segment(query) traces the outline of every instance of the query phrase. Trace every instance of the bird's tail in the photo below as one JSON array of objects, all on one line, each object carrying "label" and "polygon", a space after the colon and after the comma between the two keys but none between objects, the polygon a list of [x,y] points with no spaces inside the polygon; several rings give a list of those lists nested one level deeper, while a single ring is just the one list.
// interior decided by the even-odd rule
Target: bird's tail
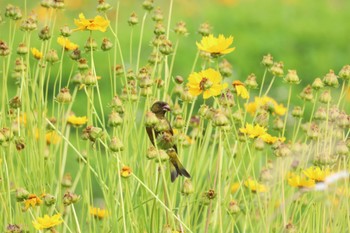
[{"label": "bird's tail", "polygon": [[171,161],[170,163],[171,181],[172,182],[174,182],[176,178],[180,175],[180,176],[184,176],[188,178],[192,178],[191,177],[189,173],[183,166],[178,159],[175,161]]}]

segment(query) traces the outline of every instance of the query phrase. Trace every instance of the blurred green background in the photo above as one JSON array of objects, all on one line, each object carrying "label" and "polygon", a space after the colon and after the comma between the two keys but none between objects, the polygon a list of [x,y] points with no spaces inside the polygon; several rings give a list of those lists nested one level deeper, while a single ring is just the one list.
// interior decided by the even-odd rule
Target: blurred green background
[{"label": "blurred green background", "polygon": [[[176,57],[173,75],[181,75],[188,78],[197,49],[195,43],[202,38],[196,31],[201,23],[206,22],[212,25],[214,35],[222,34],[226,36],[233,35],[236,50],[225,57],[233,64],[234,72],[234,79],[244,80],[251,72],[255,73],[260,81],[263,71],[260,62],[263,55],[271,53],[276,61],[283,61],[286,69],[296,69],[304,85],[310,82],[316,77],[321,77],[333,68],[337,74],[343,65],[350,63],[350,13],[350,0],[263,0],[174,0],[173,13],[171,24],[173,29],[177,21],[182,20],[186,22],[190,34],[185,38],[180,38],[179,52]],[[118,32],[123,50],[124,60],[129,61],[130,28],[127,21],[132,12],[136,12],[141,23],[144,11],[141,6],[143,0],[122,0],[120,3]],[[97,0],[65,0],[66,7],[59,17],[56,25],[57,29],[64,25],[75,27],[73,20],[82,11],[88,19],[96,15]],[[143,42],[141,66],[147,64],[147,59],[151,51],[149,44],[153,36],[154,23],[149,16],[146,21],[145,32]],[[108,76],[111,69],[106,59],[106,52],[96,51],[97,61],[105,60],[97,64],[97,74],[103,77]],[[40,5],[40,1],[27,0],[28,8],[39,14],[39,21],[45,18],[45,11]],[[71,40],[83,47],[89,34],[88,32],[77,32],[72,35]],[[165,25],[167,22],[170,0],[155,0],[155,6],[160,6],[164,14]],[[0,0],[2,16],[7,3],[23,7],[25,0]],[[133,43],[134,51],[133,55],[135,62],[140,28],[140,23],[134,29]],[[111,32],[107,31],[106,33],[94,32],[94,37],[99,45],[104,36],[113,40]],[[7,41],[8,37],[8,24],[2,23],[0,27],[0,39]],[[114,22],[117,0],[107,0],[114,8],[108,12],[110,19]],[[59,48],[56,39],[60,33],[56,29],[53,33],[53,47]],[[37,39],[32,39],[32,43],[39,46],[41,42]],[[108,81],[103,82],[101,79],[101,87],[110,85]],[[17,36],[15,46],[21,41],[22,36]],[[174,43],[176,36],[172,32],[170,38]],[[72,65],[70,59],[66,56],[65,61]],[[45,25],[40,21],[38,30]],[[70,73],[70,69],[65,69],[66,75]],[[37,36],[35,31],[32,38]],[[25,34],[19,31],[18,35]],[[196,69],[200,69],[199,65]]]}]

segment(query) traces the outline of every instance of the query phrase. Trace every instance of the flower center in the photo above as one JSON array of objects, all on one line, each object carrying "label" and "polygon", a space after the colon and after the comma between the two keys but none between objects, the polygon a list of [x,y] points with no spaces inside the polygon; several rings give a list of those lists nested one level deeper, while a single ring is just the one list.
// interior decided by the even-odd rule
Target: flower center
[{"label": "flower center", "polygon": [[203,77],[199,84],[199,87],[202,92],[203,91],[207,90],[212,86],[212,82],[207,78]]}]

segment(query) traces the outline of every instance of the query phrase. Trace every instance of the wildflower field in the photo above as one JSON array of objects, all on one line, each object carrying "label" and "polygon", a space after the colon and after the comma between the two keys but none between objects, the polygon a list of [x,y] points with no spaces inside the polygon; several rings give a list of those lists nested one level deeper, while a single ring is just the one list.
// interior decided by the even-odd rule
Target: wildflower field
[{"label": "wildflower field", "polygon": [[[287,30],[273,19],[265,20],[260,1],[215,0],[197,1],[169,0],[119,1],[115,0],[77,1],[52,0],[22,1],[0,1],[0,99],[0,232],[60,232],[64,233],[107,232],[163,233],[188,232],[281,232],[285,233],[308,232],[350,232],[349,150],[350,146],[350,47],[344,31],[350,29],[346,21],[350,4],[345,1],[322,1],[316,6],[313,1],[284,0],[277,4],[272,0],[266,1],[270,13],[288,18],[298,15]],[[327,33],[308,29],[323,26]],[[313,21],[299,13],[306,9]],[[242,10],[250,7],[252,15],[247,16]]]}]

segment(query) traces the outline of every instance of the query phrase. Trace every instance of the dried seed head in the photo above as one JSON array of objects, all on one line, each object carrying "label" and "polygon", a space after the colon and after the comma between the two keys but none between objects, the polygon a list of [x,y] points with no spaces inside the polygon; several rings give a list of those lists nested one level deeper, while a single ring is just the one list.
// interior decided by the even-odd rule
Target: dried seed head
[{"label": "dried seed head", "polygon": [[186,23],[182,21],[181,21],[177,23],[174,29],[175,33],[178,35],[182,36],[186,36],[188,35],[188,31],[186,25]]},{"label": "dried seed head", "polygon": [[339,77],[345,80],[349,80],[350,78],[350,65],[346,65],[344,66],[343,66],[338,75],[339,75]]},{"label": "dried seed head", "polygon": [[112,137],[110,142],[109,145],[109,149],[114,152],[120,152],[124,150],[124,146],[121,140],[117,137]]},{"label": "dried seed head", "polygon": [[269,70],[270,70],[270,71],[274,76],[281,77],[284,75],[283,66],[284,68],[283,62],[275,62]]},{"label": "dried seed head", "polygon": [[112,111],[112,112],[108,117],[108,123],[107,123],[109,127],[116,127],[122,125],[123,121],[123,120],[120,116],[118,112]]},{"label": "dried seed head", "polygon": [[185,179],[185,180],[182,187],[181,193],[184,195],[189,195],[193,193],[194,193],[194,188],[192,183],[190,179]]},{"label": "dried seed head", "polygon": [[0,40],[0,56],[6,56],[10,54],[10,50],[8,46],[5,41]]},{"label": "dried seed head", "polygon": [[156,22],[160,22],[163,21],[163,14],[160,7],[157,7],[154,11],[153,13],[152,20]]},{"label": "dried seed head", "polygon": [[292,111],[292,116],[297,117],[295,118],[299,118],[303,116],[303,109],[299,106],[295,106],[293,110]]},{"label": "dried seed head", "polygon": [[312,88],[315,90],[318,90],[323,88],[324,87],[324,83],[323,82],[320,78],[316,78],[312,84]]},{"label": "dried seed head", "polygon": [[329,90],[324,90],[319,97],[319,101],[322,103],[326,103],[325,104],[329,103],[332,99],[331,94]]},{"label": "dried seed head", "polygon": [[288,73],[284,79],[287,82],[291,84],[299,84],[300,82],[300,80],[297,74],[297,71],[295,70],[288,70]]},{"label": "dried seed head", "polygon": [[112,8],[112,6],[108,3],[105,2],[105,0],[100,0],[98,1],[97,10],[99,12],[105,12]]},{"label": "dried seed head", "polygon": [[72,97],[70,93],[68,88],[62,88],[57,96],[56,96],[55,100],[59,103],[66,104],[66,103],[70,103],[72,101]]},{"label": "dried seed head", "polygon": [[132,12],[128,20],[128,24],[131,26],[133,26],[137,25],[139,21],[138,22],[138,17],[136,13],[134,12]]},{"label": "dried seed head", "polygon": [[50,29],[48,26],[43,27],[39,32],[38,35],[40,39],[44,41],[49,39],[51,38]]},{"label": "dried seed head", "polygon": [[303,99],[305,101],[312,101],[313,99],[313,92],[312,94],[313,89],[311,85],[307,85],[300,94],[301,99]]},{"label": "dried seed head", "polygon": [[207,36],[211,33],[212,29],[211,25],[210,25],[207,23],[203,23],[199,26],[198,33],[201,34],[203,36]]},{"label": "dried seed head", "polygon": [[27,54],[29,50],[27,46],[23,43],[20,43],[18,47],[17,48],[17,54],[19,55],[23,55]]},{"label": "dried seed head", "polygon": [[60,60],[59,59],[59,58],[57,54],[56,50],[49,50],[45,57],[46,61],[52,64]]},{"label": "dried seed head", "polygon": [[329,73],[326,74],[323,79],[323,83],[328,86],[333,87],[337,87],[339,85],[338,78],[335,74],[333,70],[330,70]]},{"label": "dried seed head", "polygon": [[246,85],[248,89],[256,89],[258,86],[258,84],[256,80],[256,75],[253,73],[251,73],[247,78],[245,81],[245,85]]},{"label": "dried seed head", "polygon": [[223,59],[219,64],[219,70],[220,74],[224,77],[229,77],[231,76],[233,71],[232,70],[232,65],[225,59]]},{"label": "dried seed head", "polygon": [[142,6],[145,10],[150,11],[154,8],[154,1],[152,0],[145,0],[142,4]]}]

